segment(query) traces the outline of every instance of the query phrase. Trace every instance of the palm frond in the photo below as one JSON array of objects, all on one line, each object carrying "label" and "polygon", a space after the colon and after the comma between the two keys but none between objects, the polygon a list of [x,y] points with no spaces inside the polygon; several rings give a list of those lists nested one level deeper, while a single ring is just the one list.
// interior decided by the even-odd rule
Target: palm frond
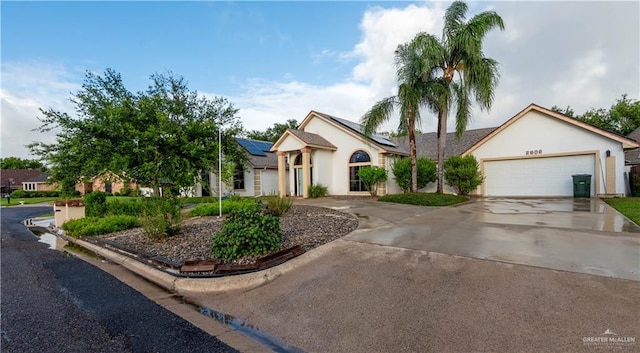
[{"label": "palm frond", "polygon": [[449,7],[445,13],[444,20],[443,35],[443,39],[445,42],[448,38],[453,37],[454,34],[464,23],[468,7],[466,3],[462,1],[454,1]]},{"label": "palm frond", "polygon": [[471,119],[471,103],[469,93],[469,89],[467,85],[464,85],[457,82],[452,82],[451,86],[454,91],[455,96],[456,110],[456,138],[460,138],[465,131],[468,124]]},{"label": "palm frond", "polygon": [[493,59],[484,57],[474,64],[468,71],[468,83],[470,90],[474,92],[476,102],[480,105],[481,109],[487,111],[491,108],[494,97],[494,89],[498,83],[500,75],[497,61]]},{"label": "palm frond", "polygon": [[397,97],[394,96],[383,99],[377,102],[369,111],[364,114],[360,120],[360,123],[363,127],[363,132],[365,136],[371,136],[384,122],[388,121],[397,103]]}]

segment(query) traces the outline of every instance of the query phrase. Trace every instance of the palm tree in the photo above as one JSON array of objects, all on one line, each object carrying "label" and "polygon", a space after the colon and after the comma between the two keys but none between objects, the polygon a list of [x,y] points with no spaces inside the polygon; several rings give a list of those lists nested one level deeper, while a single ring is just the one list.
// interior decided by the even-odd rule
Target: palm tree
[{"label": "palm tree", "polygon": [[456,112],[456,135],[458,139],[465,130],[470,118],[471,99],[473,97],[483,110],[488,111],[493,103],[494,89],[498,82],[499,74],[497,61],[483,56],[482,43],[485,36],[489,31],[497,27],[504,30],[503,19],[493,11],[483,12],[466,21],[467,4],[461,1],[455,1],[447,10],[444,17],[443,35],[441,40],[431,34],[419,33],[410,44],[410,51],[418,53],[421,59],[420,67],[423,82],[437,81],[446,88],[430,94],[442,94],[438,97],[432,97],[428,99],[437,104],[438,124],[437,132],[438,144],[437,193],[443,193],[443,172],[444,152],[446,144],[447,122],[449,111],[453,104]]},{"label": "palm tree", "polygon": [[[444,87],[438,80],[422,80],[421,59],[410,43],[399,45],[395,53],[395,64],[397,68],[398,95],[379,100],[361,119],[365,136],[371,136],[383,123],[389,119],[396,108],[400,108],[400,127],[408,131],[410,151],[412,181],[411,192],[417,192],[417,161],[415,135],[416,123],[420,124],[420,106],[425,106],[429,108],[435,113],[440,105],[429,97],[442,97]],[[431,93],[438,92],[438,94]]]}]

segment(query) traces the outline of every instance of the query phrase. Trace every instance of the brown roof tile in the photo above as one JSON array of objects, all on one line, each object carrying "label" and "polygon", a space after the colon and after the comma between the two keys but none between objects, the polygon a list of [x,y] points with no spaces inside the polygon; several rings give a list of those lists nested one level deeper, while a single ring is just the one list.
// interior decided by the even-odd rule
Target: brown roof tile
[{"label": "brown roof tile", "polygon": [[[447,133],[445,152],[445,159],[453,155],[460,155],[469,148],[493,131],[497,127],[493,127],[489,128],[484,128],[465,131],[459,140],[457,139],[454,132]],[[426,157],[437,161],[437,133],[431,132],[432,133],[427,133],[416,135],[416,143],[417,155],[421,157]],[[409,149],[409,140],[407,136],[393,138],[397,143],[408,151]]]},{"label": "brown roof tile", "polygon": [[0,186],[6,186],[12,179],[13,181],[12,188],[22,187],[22,183],[29,181],[34,178],[38,177],[44,174],[41,170],[37,169],[4,169],[0,171]]},{"label": "brown roof tile", "polygon": [[336,149],[336,147],[324,138],[317,134],[313,133],[305,132],[300,130],[294,129],[288,129],[286,130],[295,136],[302,141],[307,144],[319,147],[325,147],[331,149]]}]

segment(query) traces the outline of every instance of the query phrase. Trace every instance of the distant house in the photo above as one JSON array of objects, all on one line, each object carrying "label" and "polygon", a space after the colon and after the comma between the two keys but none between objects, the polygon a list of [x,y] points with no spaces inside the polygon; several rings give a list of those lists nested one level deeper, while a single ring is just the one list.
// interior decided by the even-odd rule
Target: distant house
[{"label": "distant house", "polygon": [[131,189],[137,189],[137,183],[126,181],[112,172],[107,171],[91,178],[87,181],[82,181],[77,183],[75,189],[80,192],[81,195],[85,195],[91,192],[96,191],[106,192],[111,194],[120,193],[124,188]]},{"label": "distant house", "polygon": [[45,191],[54,190],[58,187],[51,182],[48,174],[38,169],[4,169],[0,171],[0,178],[1,194],[7,194],[15,190],[36,191]]}]

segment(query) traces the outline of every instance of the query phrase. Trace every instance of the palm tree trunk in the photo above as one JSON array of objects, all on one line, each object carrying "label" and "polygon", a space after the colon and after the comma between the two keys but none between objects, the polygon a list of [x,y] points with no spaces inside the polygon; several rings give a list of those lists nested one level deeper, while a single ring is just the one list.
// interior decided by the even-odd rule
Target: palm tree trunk
[{"label": "palm tree trunk", "polygon": [[408,125],[408,129],[410,150],[411,170],[411,175],[412,181],[411,188],[411,192],[418,192],[417,171],[417,155],[416,151],[415,130],[415,126],[414,115],[411,111],[407,113]]},{"label": "palm tree trunk", "polygon": [[438,140],[437,145],[438,150],[437,153],[437,188],[436,192],[440,194],[444,193],[443,192],[444,178],[443,168],[444,160],[444,154],[446,145],[447,125],[447,120],[448,110],[445,108],[439,110],[438,115],[438,123],[437,136]]}]

